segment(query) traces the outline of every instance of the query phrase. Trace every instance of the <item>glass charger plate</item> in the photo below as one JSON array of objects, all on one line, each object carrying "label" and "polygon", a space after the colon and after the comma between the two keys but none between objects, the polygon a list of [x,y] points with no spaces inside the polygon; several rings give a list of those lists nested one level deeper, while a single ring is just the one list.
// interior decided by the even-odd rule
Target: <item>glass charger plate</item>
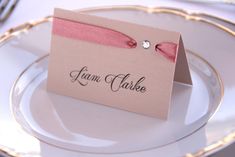
[{"label": "glass charger plate", "polygon": [[[29,132],[47,142],[58,146],[80,151],[87,152],[86,156],[111,156],[111,153],[116,153],[112,156],[154,156],[158,155],[165,156],[184,156],[187,152],[195,155],[201,155],[212,152],[213,149],[207,150],[209,146],[223,137],[233,130],[231,126],[233,116],[232,107],[234,90],[232,86],[234,75],[227,70],[235,64],[231,61],[235,54],[230,51],[234,49],[234,38],[231,33],[233,31],[226,31],[225,27],[217,27],[208,21],[203,19],[199,19],[195,16],[189,16],[182,12],[172,9],[150,9],[143,7],[130,6],[126,7],[113,7],[92,9],[84,12],[101,16],[157,27],[173,30],[181,32],[187,49],[191,50],[197,54],[188,53],[190,60],[191,69],[194,76],[198,75],[205,84],[206,91],[203,95],[208,99],[188,107],[184,114],[180,117],[184,125],[191,124],[197,124],[196,127],[185,132],[174,132],[174,130],[170,130],[172,137],[164,136],[160,142],[152,137],[159,137],[153,134],[152,124],[153,120],[132,114],[132,122],[139,120],[149,122],[150,126],[150,130],[146,130],[145,123],[136,124],[137,127],[143,126],[143,130],[138,130],[137,134],[133,131],[128,141],[125,137],[120,145],[120,149],[111,147],[106,145],[108,141],[103,141],[98,138],[98,144],[88,140],[86,131],[78,136],[79,140],[83,139],[86,149],[71,147],[58,144],[58,141],[48,141],[48,138],[44,139],[32,128],[32,121],[35,121],[35,116],[40,117],[46,116],[52,114],[45,114],[47,110],[43,112],[36,111],[32,112],[30,106],[38,107],[40,103],[22,103],[20,102],[33,102],[26,98],[22,101],[21,96],[30,91],[28,87],[32,87],[33,91],[41,91],[37,89],[43,89],[43,85],[38,87],[27,82],[36,77],[29,72],[35,71],[35,65],[39,71],[43,71],[34,80],[40,81],[40,77],[46,79],[45,72],[46,59],[34,61],[49,52],[50,36],[50,22],[46,19],[21,26],[15,31],[2,37],[0,70],[4,77],[1,78],[1,85],[4,90],[1,99],[1,104],[9,104],[8,96],[11,95],[13,114],[18,122]],[[71,151],[58,148],[40,141],[29,135],[17,127],[12,115],[10,113],[9,105],[3,105],[1,111],[1,129],[0,134],[1,140],[1,144],[7,148],[13,149],[20,154],[26,154],[47,156],[53,154],[59,156],[76,156],[84,153]],[[223,94],[223,88],[218,75],[219,73],[224,83],[225,90],[224,101],[216,115],[204,126],[217,107]],[[83,117],[83,121],[79,119],[80,124],[87,126],[93,127],[94,122]],[[59,103],[56,111],[65,118],[64,109]],[[185,115],[191,115],[188,122]],[[38,99],[35,102],[43,101],[45,99]],[[103,129],[99,124],[96,129]],[[120,114],[118,110],[110,111]],[[74,119],[72,119],[70,126],[74,124]],[[128,135],[117,131],[120,135]],[[33,62],[35,63],[27,68],[26,67]],[[42,125],[34,124],[40,128]],[[188,21],[181,17],[187,17]],[[18,36],[15,38],[9,38],[12,36]],[[90,135],[96,131],[92,130]],[[209,93],[209,97],[204,94]],[[61,141],[64,142],[73,142],[71,141]],[[225,128],[222,131],[220,127]],[[99,154],[101,153],[110,153],[108,154]],[[26,78],[26,82],[22,82]],[[12,92],[9,91],[12,87]],[[24,140],[24,145],[21,144]],[[47,124],[53,124],[48,122]],[[46,118],[43,123],[47,120]]]}]

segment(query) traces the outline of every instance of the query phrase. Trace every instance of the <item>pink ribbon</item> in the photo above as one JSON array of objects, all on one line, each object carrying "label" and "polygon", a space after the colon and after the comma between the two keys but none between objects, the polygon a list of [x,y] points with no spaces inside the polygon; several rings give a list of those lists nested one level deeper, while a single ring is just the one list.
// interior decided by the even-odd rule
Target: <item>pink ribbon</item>
[{"label": "pink ribbon", "polygon": [[177,61],[176,60],[177,47],[178,45],[172,42],[161,42],[163,43],[156,44],[155,48],[156,52],[158,52],[164,56],[168,59],[173,62]]},{"label": "pink ribbon", "polygon": [[111,46],[123,48],[135,48],[137,44],[135,40],[124,34],[120,32],[106,28],[89,24],[87,24],[75,21],[54,17],[53,22],[53,34],[54,34],[69,38],[80,40],[91,42],[99,44]]},{"label": "pink ribbon", "polygon": [[[134,48],[137,46],[137,42],[135,40],[128,36],[120,32],[111,29],[93,25],[70,20],[56,17],[54,17],[53,20],[53,28],[52,32],[57,35],[69,38],[91,42],[99,44],[117,47],[122,48]],[[161,54],[169,60],[173,62],[175,62],[176,58],[177,48],[177,44],[170,42],[161,42],[161,43],[155,45],[155,51],[160,53]]]}]

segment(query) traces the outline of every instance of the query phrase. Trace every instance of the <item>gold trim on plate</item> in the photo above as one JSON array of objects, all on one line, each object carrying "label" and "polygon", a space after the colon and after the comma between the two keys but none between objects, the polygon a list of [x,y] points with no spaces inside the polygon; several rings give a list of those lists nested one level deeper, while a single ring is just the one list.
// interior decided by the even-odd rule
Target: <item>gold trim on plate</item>
[{"label": "gold trim on plate", "polygon": [[[187,20],[199,21],[205,23],[209,24],[222,30],[223,30],[231,35],[235,36],[235,31],[231,30],[231,29],[213,21],[202,17],[197,16],[195,15],[201,15],[199,13],[190,13],[184,10],[172,8],[162,7],[155,7],[151,8],[143,6],[137,5],[133,6],[120,6],[102,7],[103,8],[97,7],[85,9],[80,9],[81,12],[87,12],[103,10],[112,10],[116,9],[116,10],[120,9],[124,9],[141,10],[150,13],[164,13],[177,15],[183,17]],[[218,17],[211,15],[210,16],[211,17],[212,17],[223,20],[223,21],[230,21],[219,17]],[[210,15],[208,14],[201,13],[201,14],[202,15],[208,15],[208,16]],[[228,23],[234,25],[235,25],[235,23],[231,22]]]},{"label": "gold trim on plate", "polygon": [[0,47],[1,45],[2,44],[7,40],[13,37],[18,35],[23,32],[26,32],[33,27],[46,22],[51,21],[52,17],[51,19],[51,16],[49,16],[44,18],[43,18],[39,20],[34,21],[30,21],[20,25],[16,27],[14,27],[5,32],[4,34],[0,36]]},{"label": "gold trim on plate", "polygon": [[[187,20],[191,20],[203,22],[213,26],[220,29],[233,36],[235,36],[235,31],[232,30],[227,27],[224,26],[211,20],[202,17],[196,16],[199,15],[204,15],[218,19],[233,25],[235,26],[235,23],[225,19],[218,17],[202,13],[189,13],[183,10],[172,8],[166,8],[160,7],[154,8],[150,8],[143,6],[113,6],[109,7],[95,8],[83,9],[79,10],[83,12],[89,11],[102,10],[107,9],[105,10],[112,9],[131,9],[140,10],[151,13],[164,13],[177,15],[183,17]],[[35,21],[31,21],[26,23],[10,29],[0,36],[0,46],[13,37],[18,35],[23,32],[26,32],[33,27],[46,22],[51,21],[51,15],[40,20]],[[212,144],[207,146],[201,150],[198,151],[194,153],[190,153],[185,155],[185,157],[199,157],[207,155],[210,153],[220,149],[226,146],[235,141],[235,131],[226,136],[220,140]],[[20,155],[13,153],[15,152],[11,150],[4,147],[0,147],[1,150],[7,154],[17,157]]]},{"label": "gold trim on plate", "polygon": [[17,84],[22,76],[34,65],[40,62],[44,59],[50,55],[48,54],[47,54],[37,59],[27,66],[19,75],[15,80],[10,91],[10,98],[9,96],[10,102],[10,106],[12,114],[19,127],[20,128],[24,130],[31,135],[36,138],[40,141],[46,143],[55,147],[67,150],[72,151],[83,153],[104,155],[113,154],[124,154],[141,152],[155,149],[163,147],[180,141],[188,137],[196,132],[205,126],[209,120],[216,112],[221,104],[223,96],[224,96],[224,87],[223,83],[219,74],[213,66],[206,60],[199,55],[194,52],[190,51],[191,50],[186,50],[187,53],[192,55],[198,58],[206,64],[207,64],[210,69],[214,72],[218,81],[220,88],[220,94],[216,109],[210,116],[209,114],[209,119],[198,128],[196,129],[192,132],[176,140],[160,146],[148,148],[147,149],[131,151],[116,153],[95,153],[83,151],[77,151],[72,149],[66,148],[49,143],[46,141],[38,138],[38,136],[34,135],[32,135],[33,131],[32,130],[22,126],[20,123],[24,123],[25,122],[21,122],[18,118],[16,118],[19,114],[18,112],[14,112],[13,110],[13,106],[15,106],[15,104],[13,104],[13,94]]},{"label": "gold trim on plate", "polygon": [[4,146],[0,146],[0,156],[9,157],[20,157],[20,155],[13,150],[10,149]]},{"label": "gold trim on plate", "polygon": [[172,10],[172,9],[177,11],[182,12],[188,15],[195,16],[203,16],[211,18],[222,21],[231,25],[235,25],[235,22],[233,21],[231,21],[222,17],[216,16],[214,15],[201,12],[191,12],[184,10],[176,8],[164,7],[161,8],[168,9]]}]

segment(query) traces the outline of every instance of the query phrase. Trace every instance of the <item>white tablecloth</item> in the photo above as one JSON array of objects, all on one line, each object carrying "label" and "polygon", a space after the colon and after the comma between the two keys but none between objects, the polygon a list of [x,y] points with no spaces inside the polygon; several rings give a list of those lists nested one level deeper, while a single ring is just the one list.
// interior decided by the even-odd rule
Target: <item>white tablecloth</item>
[{"label": "white tablecloth", "polygon": [[[76,9],[90,7],[98,6],[117,5],[142,5],[152,7],[158,6],[175,7],[187,10],[194,12],[204,12],[208,13],[225,18],[230,20],[235,21],[235,6],[230,5],[205,3],[197,3],[187,2],[187,3],[180,1],[161,0],[163,1],[157,0],[120,0],[116,1],[106,0],[66,0],[20,0],[20,1],[12,14],[6,22],[0,25],[0,34],[4,33],[4,32],[10,28],[18,25],[30,20],[35,20],[50,15],[52,15],[54,7],[58,7],[70,9]],[[213,157],[233,157],[235,153],[235,144],[215,154]]]}]

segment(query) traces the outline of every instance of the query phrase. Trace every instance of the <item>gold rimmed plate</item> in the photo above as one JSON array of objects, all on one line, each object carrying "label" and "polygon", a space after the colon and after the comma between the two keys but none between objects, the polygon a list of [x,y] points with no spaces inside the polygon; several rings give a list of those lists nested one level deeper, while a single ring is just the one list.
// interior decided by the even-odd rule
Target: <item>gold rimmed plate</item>
[{"label": "gold rimmed plate", "polygon": [[[2,89],[6,90],[2,96],[1,104],[9,104],[8,96],[10,96],[12,107],[13,116],[10,113],[10,109],[8,105],[2,106],[1,129],[0,136],[4,146],[15,149],[17,152],[45,154],[52,153],[56,156],[59,151],[62,155],[80,155],[87,151],[87,156],[111,156],[112,152],[119,156],[182,156],[188,153],[198,155],[197,151],[200,151],[199,155],[206,153],[203,149],[224,137],[231,128],[233,113],[230,109],[232,106],[234,89],[232,87],[233,74],[228,71],[229,67],[235,66],[232,60],[235,55],[232,51],[235,47],[233,43],[235,40],[232,31],[221,25],[214,25],[214,22],[207,19],[200,19],[195,16],[190,17],[185,13],[176,10],[160,8],[152,9],[148,9],[144,7],[129,6],[123,7],[100,8],[87,10],[82,10],[87,13],[114,19],[117,19],[140,24],[172,30],[181,32],[186,48],[195,53],[188,53],[193,73],[198,74],[204,82],[205,86],[197,85],[199,93],[205,96],[209,93],[210,96],[204,97],[202,102],[199,99],[192,101],[196,103],[192,106],[184,107],[186,113],[180,118],[184,125],[193,124],[195,127],[189,131],[176,130],[172,129],[170,134],[161,136],[161,140],[157,139],[158,136],[153,134],[153,129],[145,130],[148,123],[141,123],[141,121],[151,122],[142,117],[139,120],[138,128],[143,127],[141,131],[134,132],[124,135],[121,129],[115,135],[122,138],[125,143],[118,142],[118,140],[111,136],[105,140],[100,138],[99,134],[92,134],[92,131],[83,130],[83,134],[75,135],[80,128],[73,127],[74,119],[70,119],[60,127],[72,130],[73,136],[89,148],[83,149],[80,147],[76,149],[70,145],[64,145],[58,144],[58,139],[63,136],[55,136],[54,132],[59,133],[58,128],[51,132],[50,136],[54,141],[49,138],[43,137],[45,129],[40,132],[36,130],[48,128],[53,129],[53,124],[47,116],[51,115],[46,108],[51,106],[39,105],[43,102],[45,97],[37,97],[43,87],[43,82],[40,87],[36,86],[32,86],[32,80],[40,82],[40,78],[45,77],[46,70],[41,71],[46,64],[42,64],[38,61],[30,66],[29,65],[49,52],[50,42],[50,23],[46,18],[44,23],[38,22],[34,24],[28,24],[17,31],[13,33],[7,34],[1,38],[2,42],[0,50],[1,66],[0,70],[2,74],[1,83]],[[81,116],[78,123],[85,126],[82,129],[94,127],[92,119],[87,119]],[[57,122],[66,111],[61,107],[64,106],[60,104],[52,111],[57,113]],[[24,147],[23,144],[10,142],[11,137],[20,140],[23,138],[26,146],[29,142],[31,147]],[[221,102],[224,92],[223,88],[225,88],[224,100],[218,112],[209,120]],[[17,127],[13,117],[28,133],[26,133]],[[98,123],[97,128],[101,134],[103,126]],[[134,120],[138,119],[137,115],[132,115]],[[220,123],[223,118],[227,119],[224,123]],[[206,89],[206,93],[200,93],[204,88]],[[222,124],[226,132],[221,131]],[[17,37],[9,39],[9,35]],[[59,146],[57,147],[45,143],[47,143]],[[68,151],[72,149],[79,152]],[[108,132],[104,132],[107,138]],[[38,138],[43,142],[34,138],[34,136]],[[113,147],[107,147],[107,143]],[[37,91],[30,94],[30,91]],[[30,102],[40,102],[35,104]],[[62,120],[70,117],[66,116]],[[66,126],[71,126],[70,128],[66,128]],[[140,132],[144,130],[145,134]],[[38,71],[40,74],[36,75]],[[33,100],[35,97],[37,101]],[[43,121],[40,120],[44,117]]]},{"label": "gold rimmed plate", "polygon": [[67,97],[47,92],[46,88],[48,68],[48,56],[41,57],[23,71],[17,79],[13,86],[10,96],[11,105],[14,116],[18,123],[30,134],[47,143],[66,149],[83,152],[91,153],[114,154],[139,152],[152,149],[156,149],[176,142],[194,133],[204,125],[215,112],[221,102],[223,91],[223,85],[216,71],[207,62],[197,55],[188,51],[188,57],[192,79],[194,86],[186,86],[178,83],[174,83],[171,104],[171,109],[168,120],[165,121],[107,107],[95,104],[77,100]]}]

